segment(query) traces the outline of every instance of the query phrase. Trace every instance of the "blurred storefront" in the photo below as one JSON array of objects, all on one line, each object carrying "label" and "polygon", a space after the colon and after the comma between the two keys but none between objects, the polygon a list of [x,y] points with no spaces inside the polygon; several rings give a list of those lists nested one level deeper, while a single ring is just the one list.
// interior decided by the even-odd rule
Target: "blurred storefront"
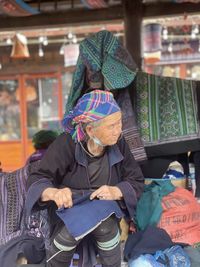
[{"label": "blurred storefront", "polygon": [[78,56],[79,48],[79,42],[84,39],[87,35],[106,28],[111,31],[120,38],[123,34],[123,22],[115,23],[80,27],[53,29],[25,31],[23,33],[28,39],[26,50],[26,55],[23,51],[24,47],[15,46],[14,51],[14,42],[15,32],[4,33],[0,34],[0,112],[0,160],[4,171],[11,171],[24,165],[28,157],[33,151],[31,140],[33,135],[38,131],[42,129],[52,129],[62,132],[61,121],[64,113],[67,100],[72,81],[72,78]]},{"label": "blurred storefront", "polygon": [[143,21],[143,55],[144,63],[143,68],[146,72],[164,76],[177,77],[185,79],[200,79],[200,38],[199,31],[200,17],[199,15],[187,16],[184,13],[183,16],[160,18],[153,20],[151,19]]},{"label": "blurred storefront", "polygon": [[[58,131],[62,131],[60,122],[63,116],[72,80],[73,73],[78,55],[78,45],[80,41],[93,32],[105,29],[110,30],[124,42],[124,25],[122,21],[114,23],[80,27],[52,29],[41,30],[43,29],[22,32],[26,36],[28,40],[29,57],[22,58],[18,53],[16,58],[10,57],[13,51],[13,36],[15,36],[15,32],[9,32],[3,33],[0,42],[0,51],[2,55],[0,58],[0,160],[5,171],[9,171],[21,167],[33,151],[31,141],[32,135],[41,129],[53,129]],[[200,22],[200,18],[196,16],[185,18],[184,16],[179,18],[166,18],[151,20],[143,20],[142,43],[143,51],[142,55],[143,59],[143,70],[149,73],[165,76],[176,77],[180,77],[186,79],[200,79],[200,51],[198,27]],[[191,35],[195,29],[195,36]]]},{"label": "blurred storefront", "polygon": [[61,73],[54,73],[31,75],[23,74],[14,76],[0,77],[0,87],[2,88],[0,91],[0,143],[1,141],[0,157],[4,159],[2,163],[4,170],[10,170],[21,166],[28,157],[33,151],[31,139],[34,134],[41,129],[54,129],[61,132],[60,122],[62,118],[72,79],[72,72]]}]

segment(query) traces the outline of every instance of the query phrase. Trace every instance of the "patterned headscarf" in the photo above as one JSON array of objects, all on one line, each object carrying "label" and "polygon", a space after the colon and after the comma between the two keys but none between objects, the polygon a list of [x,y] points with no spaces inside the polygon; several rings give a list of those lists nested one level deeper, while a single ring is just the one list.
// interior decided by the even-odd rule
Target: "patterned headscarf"
[{"label": "patterned headscarf", "polygon": [[97,90],[93,91],[83,95],[79,100],[74,108],[70,111],[68,115],[65,116],[62,122],[65,131],[70,133],[75,142],[79,142],[85,139],[85,133],[82,126],[87,123],[97,121],[103,118],[116,112],[120,111],[120,108],[114,99],[112,93],[105,91]]}]

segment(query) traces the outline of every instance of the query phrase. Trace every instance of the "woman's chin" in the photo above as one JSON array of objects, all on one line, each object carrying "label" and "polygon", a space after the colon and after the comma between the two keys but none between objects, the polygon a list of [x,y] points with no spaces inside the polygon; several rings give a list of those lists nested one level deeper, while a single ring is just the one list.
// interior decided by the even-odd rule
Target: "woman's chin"
[{"label": "woman's chin", "polygon": [[113,145],[117,143],[118,139],[113,139],[115,140],[111,140],[109,143],[109,145]]}]

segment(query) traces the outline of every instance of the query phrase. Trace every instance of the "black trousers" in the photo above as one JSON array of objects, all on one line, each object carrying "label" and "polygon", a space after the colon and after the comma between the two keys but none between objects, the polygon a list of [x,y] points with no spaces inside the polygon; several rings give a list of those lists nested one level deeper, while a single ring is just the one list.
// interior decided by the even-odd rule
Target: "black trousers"
[{"label": "black trousers", "polygon": [[[121,265],[120,239],[118,222],[115,216],[111,216],[100,224],[90,235],[95,241],[99,256],[102,267],[120,267]],[[81,240],[77,241],[71,236],[65,226],[63,226],[53,240],[51,244],[50,249],[47,253],[47,267],[66,267],[70,266],[71,261],[76,250],[77,246]]]}]

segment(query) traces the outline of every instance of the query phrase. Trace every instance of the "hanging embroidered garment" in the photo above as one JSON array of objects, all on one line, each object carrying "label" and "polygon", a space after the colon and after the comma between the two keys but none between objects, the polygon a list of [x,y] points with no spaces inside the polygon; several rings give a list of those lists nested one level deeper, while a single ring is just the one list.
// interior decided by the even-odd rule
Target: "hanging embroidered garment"
[{"label": "hanging embroidered garment", "polygon": [[143,143],[140,136],[136,121],[136,117],[134,112],[133,109],[128,89],[118,91],[116,98],[117,102],[121,108],[122,114],[123,136],[124,134],[125,139],[128,144],[132,154],[133,154],[135,159],[138,161],[142,161],[146,159],[146,152],[145,152]]},{"label": "hanging embroidered garment", "polygon": [[79,97],[83,94],[85,89],[84,83],[87,82],[89,89],[101,89],[106,90],[121,89],[126,87],[134,80],[136,73],[136,66],[127,50],[123,47],[118,38],[114,36],[111,32],[104,30],[92,35],[92,36],[85,39],[80,43],[80,49],[79,56],[75,72],[73,78],[72,84],[66,107],[66,114],[70,111],[75,104]]},{"label": "hanging embroidered garment", "polygon": [[136,96],[137,120],[140,133],[149,156],[155,156],[160,155],[173,154],[173,150],[176,154],[194,150],[200,150],[199,134],[199,125],[197,115],[196,82],[191,80],[185,80],[177,78],[163,77],[149,74],[142,72],[138,72],[136,79]]}]

